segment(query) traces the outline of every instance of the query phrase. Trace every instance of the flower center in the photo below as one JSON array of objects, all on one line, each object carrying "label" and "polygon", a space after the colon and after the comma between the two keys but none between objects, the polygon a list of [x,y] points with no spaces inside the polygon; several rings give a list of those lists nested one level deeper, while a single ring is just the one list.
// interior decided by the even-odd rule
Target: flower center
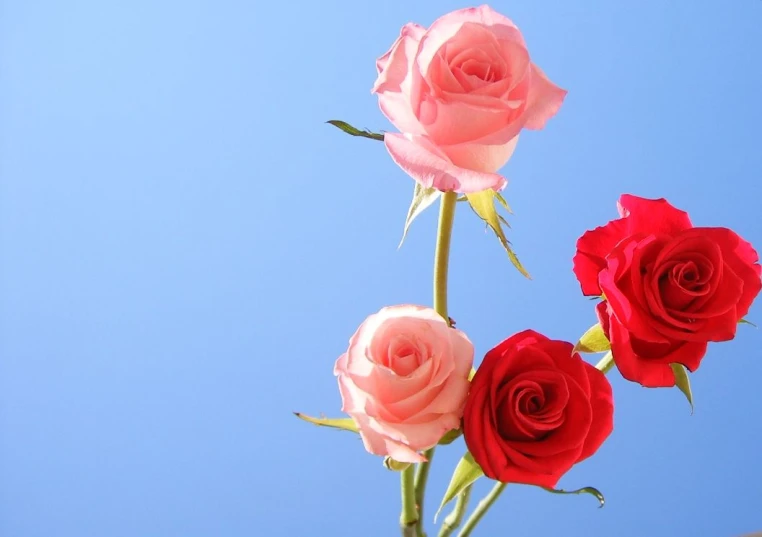
[{"label": "flower center", "polygon": [[413,337],[399,336],[390,341],[383,364],[400,376],[408,376],[421,366],[426,359],[425,350],[420,347]]}]

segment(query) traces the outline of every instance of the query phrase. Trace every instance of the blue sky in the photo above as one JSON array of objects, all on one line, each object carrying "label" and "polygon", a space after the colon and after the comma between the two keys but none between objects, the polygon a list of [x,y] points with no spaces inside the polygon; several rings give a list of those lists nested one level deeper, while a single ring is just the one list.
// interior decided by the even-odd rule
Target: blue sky
[{"label": "blue sky", "polygon": [[[351,138],[323,123],[334,118],[376,130],[390,128],[369,91],[375,77],[374,60],[387,49],[407,20],[427,25],[446,11],[468,6],[454,1],[187,2],[0,1],[0,535],[11,537],[175,537],[277,535],[396,535],[399,510],[398,480],[350,434],[319,429],[294,419],[290,411],[339,415],[340,402],[331,366],[365,316],[390,303],[429,303],[436,210],[416,220],[403,248],[396,250],[413,185],[375,141]],[[666,198],[690,213],[695,224],[728,226],[762,249],[759,126],[762,122],[761,1],[526,1],[490,4],[520,25],[534,59],[554,82],[570,91],[564,106],[544,131],[525,133],[504,172],[510,181],[505,194],[515,211],[509,238],[535,280],[524,280],[469,210],[458,210],[451,266],[451,314],[476,344],[478,356],[514,332],[530,327],[555,338],[575,340],[596,318],[570,271],[575,240],[583,231],[613,218],[620,193]],[[616,400],[615,432],[596,456],[572,470],[559,484],[564,487],[597,486],[608,498],[604,510],[591,497],[557,497],[521,485],[509,487],[483,523],[480,535],[735,536],[762,528],[760,514],[762,332],[743,326],[735,341],[712,346],[693,382],[695,415],[677,390],[646,390],[611,374]],[[464,444],[438,451],[430,484],[427,513],[440,498]],[[762,307],[755,305],[748,318],[762,323]]]}]

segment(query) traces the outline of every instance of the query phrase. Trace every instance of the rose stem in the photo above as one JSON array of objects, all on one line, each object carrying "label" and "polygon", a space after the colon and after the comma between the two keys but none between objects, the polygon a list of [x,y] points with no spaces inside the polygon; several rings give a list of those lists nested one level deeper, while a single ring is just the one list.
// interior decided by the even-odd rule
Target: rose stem
[{"label": "rose stem", "polygon": [[596,366],[597,370],[598,369],[604,374],[608,373],[612,369],[615,364],[612,353],[611,351],[608,351],[601,359]]},{"label": "rose stem", "polygon": [[[449,257],[451,240],[457,197],[456,192],[443,192],[441,198],[435,252],[433,282],[433,307],[438,314],[449,323],[447,300]],[[434,446],[424,452],[425,462],[420,463],[417,468],[414,481],[415,491],[414,501],[418,509],[418,518],[416,524],[416,529],[419,536],[424,535],[423,526],[423,511],[425,492],[430,466],[434,453]]]},{"label": "rose stem", "polygon": [[439,537],[449,537],[458,527],[461,523],[470,498],[471,491],[471,487],[469,484],[457,497],[455,506],[453,510],[444,520],[439,533]]},{"label": "rose stem", "polygon": [[477,524],[487,511],[500,495],[506,487],[506,483],[497,482],[488,494],[479,502],[477,506],[468,518],[462,529],[458,535],[458,537],[468,537]]},{"label": "rose stem", "polygon": [[418,523],[419,519],[416,509],[414,490],[414,470],[411,464],[406,469],[401,472],[401,489],[402,509],[400,517],[400,524],[403,537],[415,537],[417,532],[416,527]]}]

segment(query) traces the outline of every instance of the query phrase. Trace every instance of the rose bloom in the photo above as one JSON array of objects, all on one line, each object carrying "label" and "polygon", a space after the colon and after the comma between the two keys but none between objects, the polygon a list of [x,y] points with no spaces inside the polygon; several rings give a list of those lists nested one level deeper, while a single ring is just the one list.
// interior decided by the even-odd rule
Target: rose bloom
[{"label": "rose bloom", "polygon": [[418,452],[436,445],[445,433],[459,427],[469,383],[468,378],[472,366],[474,353],[473,345],[462,331],[452,328],[433,309],[412,305],[385,307],[364,321],[350,340],[348,350],[336,361],[335,370],[343,403],[342,410],[350,415],[357,425],[366,449],[373,454],[390,456],[400,462],[419,462],[425,460]]},{"label": "rose bloom", "polygon": [[669,364],[678,363],[695,372],[705,354],[708,343],[734,339],[738,323],[746,314],[761,288],[759,257],[751,245],[727,228],[693,227],[687,213],[675,208],[663,199],[652,200],[624,194],[619,201],[620,218],[584,234],[577,242],[577,252],[574,258],[574,271],[585,295],[604,296],[606,300],[598,305],[597,312],[603,329],[610,341],[615,362],[623,377],[649,387],[673,386],[676,380]]},{"label": "rose bloom", "polygon": [[613,430],[613,407],[612,388],[603,373],[581,359],[569,342],[552,340],[532,330],[526,330],[507,339],[488,352],[473,378],[463,417],[464,438],[470,452],[486,476],[499,481],[553,487],[572,466],[594,454]]},{"label": "rose bloom", "polygon": [[385,133],[385,144],[394,161],[422,186],[467,193],[503,188],[507,182],[497,172],[513,154],[521,128],[540,129],[559,109],[567,92],[552,83],[530,59],[523,37],[514,23],[485,5],[480,7],[458,10],[441,17],[427,30],[413,22],[404,26],[399,37],[388,52],[377,60],[378,77],[372,91],[378,94],[381,110],[402,134]]}]

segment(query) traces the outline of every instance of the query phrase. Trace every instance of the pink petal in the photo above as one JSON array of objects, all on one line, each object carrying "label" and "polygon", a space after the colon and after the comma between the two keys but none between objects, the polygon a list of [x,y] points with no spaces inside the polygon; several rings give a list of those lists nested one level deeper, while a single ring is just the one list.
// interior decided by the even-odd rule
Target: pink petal
[{"label": "pink petal", "polygon": [[462,9],[446,14],[432,24],[421,41],[417,60],[418,68],[421,73],[426,73],[432,60],[442,46],[454,37],[465,23],[476,23],[487,27],[497,39],[512,41],[525,47],[523,38],[519,30],[511,20],[496,12],[486,5],[478,7]]},{"label": "pink petal", "polygon": [[547,121],[558,112],[568,91],[560,88],[551,82],[545,75],[540,68],[531,63],[531,75],[529,90],[527,97],[525,112],[525,128],[535,130],[542,129]]},{"label": "pink petal", "polygon": [[386,134],[384,138],[386,147],[394,161],[417,182],[423,186],[429,188],[433,187],[443,191],[455,191],[461,193],[477,192],[490,188],[497,190],[502,189],[506,183],[506,179],[497,174],[462,168],[455,165],[430,141],[422,136],[407,136],[400,134]]},{"label": "pink petal", "polygon": [[425,98],[420,107],[418,117],[432,141],[440,146],[458,144],[481,139],[502,129],[515,116],[515,112],[508,108],[502,107],[499,100],[488,96],[477,97],[485,102],[483,106],[470,104],[460,100],[458,96],[454,96],[456,100],[449,102],[429,97]]},{"label": "pink petal", "polygon": [[399,462],[417,463],[426,461],[426,458],[404,444],[390,439],[385,439],[387,454],[393,459]]},{"label": "pink petal", "polygon": [[377,61],[377,66],[379,74],[371,92],[379,94],[379,106],[386,117],[401,131],[419,134],[424,133],[412,110],[410,103],[410,93],[412,82],[414,60],[424,29],[417,25],[411,23],[403,27],[399,38],[388,52]]},{"label": "pink petal", "polygon": [[488,173],[496,172],[505,165],[512,155],[516,147],[519,137],[517,134],[513,139],[502,145],[495,145],[476,143],[466,143],[448,146],[443,146],[442,150],[453,164],[463,168],[476,170]]},{"label": "pink petal", "polygon": [[418,48],[419,43],[425,33],[425,29],[414,23],[409,23],[402,27],[399,37],[388,51],[375,62],[379,76],[374,86],[373,92],[382,91],[377,89],[379,85],[388,84],[399,89],[399,85],[408,73]]}]

